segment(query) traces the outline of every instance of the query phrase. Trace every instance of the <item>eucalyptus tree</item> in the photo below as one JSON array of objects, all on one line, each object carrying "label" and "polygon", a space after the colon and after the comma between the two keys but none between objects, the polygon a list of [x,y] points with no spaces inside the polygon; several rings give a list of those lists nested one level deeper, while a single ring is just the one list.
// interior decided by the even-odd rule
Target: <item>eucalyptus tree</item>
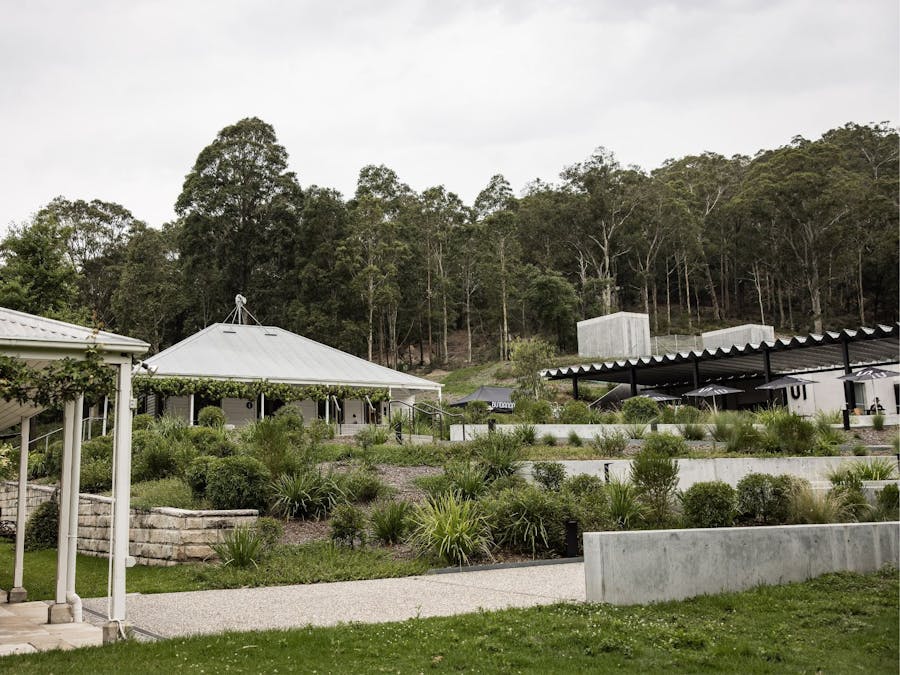
[{"label": "eucalyptus tree", "polygon": [[[241,292],[252,300],[269,295],[273,287],[273,275],[278,277],[283,270],[272,270],[273,257],[287,261],[296,242],[293,238],[302,206],[302,192],[294,173],[288,170],[288,153],[278,142],[272,126],[257,118],[246,118],[221,130],[212,143],[201,151],[191,171],[186,177],[175,207],[183,222],[179,242],[180,257],[185,270],[194,283],[190,310],[193,323],[204,325],[224,314],[236,293]],[[254,306],[258,317],[272,316],[277,311],[256,300]]]}]

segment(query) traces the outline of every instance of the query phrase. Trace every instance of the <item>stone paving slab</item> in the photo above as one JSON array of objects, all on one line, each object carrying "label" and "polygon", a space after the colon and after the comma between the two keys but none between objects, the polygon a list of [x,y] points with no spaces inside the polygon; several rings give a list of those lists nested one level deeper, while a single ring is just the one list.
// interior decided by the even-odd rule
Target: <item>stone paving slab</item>
[{"label": "stone paving slab", "polygon": [[[325,626],[348,622],[377,623],[420,617],[443,616],[514,607],[526,607],[567,601],[583,602],[585,598],[584,571],[582,562],[554,565],[534,566],[397,578],[287,586],[140,595],[129,595],[126,600],[128,621],[136,627],[163,637],[218,633],[233,630],[241,631],[291,628],[310,625]],[[98,612],[105,612],[106,599],[88,599],[84,606]]]},{"label": "stone paving slab", "polygon": [[48,603],[39,601],[11,604],[0,604],[0,656],[56,649],[68,649],[102,644],[102,631],[99,627],[86,623],[47,624],[48,612]]}]

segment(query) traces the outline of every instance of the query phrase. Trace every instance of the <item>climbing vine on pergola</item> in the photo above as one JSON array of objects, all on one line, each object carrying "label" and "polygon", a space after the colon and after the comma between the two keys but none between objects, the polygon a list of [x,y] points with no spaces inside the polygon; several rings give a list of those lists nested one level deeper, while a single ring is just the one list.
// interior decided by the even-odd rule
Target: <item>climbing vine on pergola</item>
[{"label": "climbing vine on pergola", "polygon": [[113,370],[105,363],[97,350],[91,347],[85,353],[84,360],[68,357],[55,361],[44,367],[36,368],[19,358],[0,355],[0,398],[6,401],[16,401],[21,404],[29,403],[42,407],[57,408],[64,402],[74,400],[83,393],[86,398],[95,400],[115,390],[115,378]]},{"label": "climbing vine on pergola", "polygon": [[213,400],[228,398],[255,400],[261,393],[268,399],[281,401],[285,403],[302,400],[324,401],[333,396],[339,399],[364,399],[368,397],[372,404],[390,399],[388,390],[383,388],[363,388],[335,385],[295,385],[284,383],[275,383],[264,380],[249,382],[226,379],[162,377],[144,376],[135,376],[133,380],[133,391],[139,395],[153,394],[164,397],[196,395]]}]

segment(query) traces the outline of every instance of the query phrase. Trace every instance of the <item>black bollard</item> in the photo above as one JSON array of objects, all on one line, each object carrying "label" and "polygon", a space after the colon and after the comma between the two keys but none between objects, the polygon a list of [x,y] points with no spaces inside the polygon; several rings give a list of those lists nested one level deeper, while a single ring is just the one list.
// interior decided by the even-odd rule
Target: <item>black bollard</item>
[{"label": "black bollard", "polygon": [[494,432],[496,428],[496,420],[492,418],[490,418],[487,423],[489,432]]},{"label": "black bollard", "polygon": [[609,484],[610,480],[610,468],[609,468],[611,464],[610,462],[606,462],[605,464],[604,462],[604,479],[606,484]]},{"label": "black bollard", "polygon": [[403,422],[399,421],[395,423],[395,434],[396,440],[398,444],[402,444],[402,423]]},{"label": "black bollard", "polygon": [[578,556],[578,538],[577,534],[578,528],[578,523],[574,520],[570,520],[566,522],[566,557],[573,558]]},{"label": "black bollard", "polygon": [[850,412],[849,408],[844,408],[842,412],[843,429],[846,431],[850,431]]}]

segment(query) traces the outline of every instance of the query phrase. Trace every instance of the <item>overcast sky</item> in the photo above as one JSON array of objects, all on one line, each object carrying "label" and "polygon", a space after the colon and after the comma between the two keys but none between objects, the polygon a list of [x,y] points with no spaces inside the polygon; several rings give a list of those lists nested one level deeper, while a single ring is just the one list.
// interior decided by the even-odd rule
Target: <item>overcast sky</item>
[{"label": "overcast sky", "polygon": [[898,0],[540,1],[228,1],[224,0],[31,2],[0,0],[0,229],[22,221],[55,196],[116,201],[153,226],[169,220],[184,178],[201,150],[225,126],[250,115],[272,123],[302,184],[335,187],[350,196],[362,165],[385,163],[417,191],[441,183],[470,203],[494,173],[504,173],[517,192],[535,177],[554,181],[563,167],[585,159],[597,145],[607,146],[624,163],[653,169],[667,158],[709,150],[729,155],[782,145],[798,133],[811,138],[847,122],[898,121]]}]

